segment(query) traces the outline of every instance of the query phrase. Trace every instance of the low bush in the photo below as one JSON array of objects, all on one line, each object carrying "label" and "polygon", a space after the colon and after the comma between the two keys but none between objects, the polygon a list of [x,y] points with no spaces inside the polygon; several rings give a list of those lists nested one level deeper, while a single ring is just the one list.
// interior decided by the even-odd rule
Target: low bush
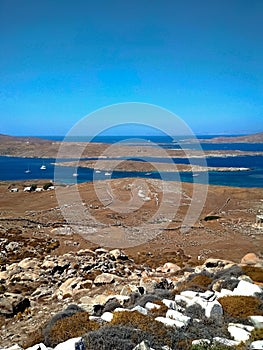
[{"label": "low bush", "polygon": [[43,329],[42,334],[43,332],[44,344],[47,346],[54,347],[59,343],[64,341],[70,338],[77,337],[90,331],[98,328],[100,326],[95,322],[89,320],[89,314],[82,309],[76,305],[73,304],[68,306],[65,310],[55,315],[46,325]]},{"label": "low bush", "polygon": [[244,319],[252,315],[263,315],[262,305],[262,301],[259,298],[251,296],[225,296],[227,297],[219,298],[218,300],[222,306],[225,314],[228,316],[240,319]]},{"label": "low bush", "polygon": [[244,273],[250,277],[253,281],[263,283],[263,268],[259,267],[246,265],[247,266],[242,266],[242,269]]},{"label": "low bush", "polygon": [[213,281],[213,279],[205,274],[197,274],[199,275],[194,275],[189,278],[190,279],[186,281],[181,284],[179,284],[177,288],[177,292],[181,292],[186,290],[190,290],[199,292],[203,292],[207,290]]},{"label": "low bush", "polygon": [[119,312],[115,313],[112,322],[111,320],[111,325],[118,326],[122,326],[129,327],[141,330],[143,332],[148,335],[147,340],[149,340],[152,347],[155,348],[162,345],[166,345],[173,348],[175,346],[178,339],[178,333],[175,329],[171,327],[167,327],[163,324],[155,320],[153,316],[143,315],[137,312],[122,311],[124,312]]}]

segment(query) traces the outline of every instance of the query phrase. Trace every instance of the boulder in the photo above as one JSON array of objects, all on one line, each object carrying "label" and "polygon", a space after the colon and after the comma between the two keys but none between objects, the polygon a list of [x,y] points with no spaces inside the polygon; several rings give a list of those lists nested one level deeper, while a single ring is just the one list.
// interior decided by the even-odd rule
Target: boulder
[{"label": "boulder", "polygon": [[148,310],[160,309],[161,305],[150,302],[148,302],[145,304],[145,308]]},{"label": "boulder", "polygon": [[257,285],[243,280],[241,280],[238,285],[233,291],[233,295],[248,296],[254,296],[258,293],[262,293],[262,289]]},{"label": "boulder", "polygon": [[229,325],[228,327],[228,331],[232,337],[233,337],[235,341],[242,342],[242,341],[245,342],[249,339],[250,335],[250,332],[240,327],[238,326],[240,325]]},{"label": "boulder", "polygon": [[26,349],[27,350],[47,350],[51,348],[48,348],[42,343],[35,345]]},{"label": "boulder", "polygon": [[0,298],[0,315],[8,316],[11,317],[15,315],[19,312],[23,312],[24,310],[30,306],[30,302],[28,298],[26,298],[20,294],[8,293],[4,293]]},{"label": "boulder", "polygon": [[263,316],[250,316],[249,318],[250,320],[253,324],[255,328],[260,329],[258,328],[263,328]]},{"label": "boulder", "polygon": [[164,317],[156,317],[155,320],[164,324],[165,325],[171,327],[182,328],[186,325],[184,323],[177,320],[174,320],[170,318]]},{"label": "boulder", "polygon": [[107,322],[111,322],[113,318],[113,313],[109,312],[104,312],[101,317],[101,319]]},{"label": "boulder", "polygon": [[74,350],[77,348],[74,346],[80,342],[82,338],[80,337],[76,337],[78,338],[72,338],[64,342],[57,345],[54,349],[55,350]]},{"label": "boulder", "polygon": [[178,311],[169,309],[166,313],[166,318],[170,318],[174,320],[176,320],[183,323],[185,326],[188,325],[191,319],[190,317],[186,316],[180,312]]},{"label": "boulder", "polygon": [[135,350],[155,350],[153,349],[152,349],[147,341],[143,341],[134,348],[132,349]]},{"label": "boulder", "polygon": [[115,250],[111,250],[109,253],[110,255],[114,257],[115,260],[128,260],[128,256],[122,251],[119,249],[113,249]]},{"label": "boulder", "polygon": [[255,341],[250,344],[250,348],[248,349],[253,350],[263,350],[263,340],[259,340]]},{"label": "boulder", "polygon": [[8,348],[0,348],[0,350],[22,350],[24,349],[20,347],[20,346],[16,344]]},{"label": "boulder", "polygon": [[223,315],[223,309],[221,305],[218,301],[213,301],[211,302],[207,302],[207,304],[205,308],[205,316],[208,318],[212,318],[217,319],[222,317]]},{"label": "boulder", "polygon": [[234,347],[239,344],[239,342],[234,340],[229,339],[221,337],[214,337],[213,339],[213,343],[217,343],[231,347]]},{"label": "boulder", "polygon": [[181,270],[181,268],[177,265],[173,263],[169,262],[168,262],[166,263],[165,263],[161,269],[161,272],[166,273],[174,273]]},{"label": "boulder", "polygon": [[113,283],[117,280],[121,278],[113,274],[107,273],[103,273],[95,277],[94,284],[97,285],[109,284]]},{"label": "boulder", "polygon": [[254,253],[249,253],[245,255],[241,260],[241,264],[252,265],[254,265],[260,262],[260,258]]},{"label": "boulder", "polygon": [[80,288],[80,284],[82,281],[83,280],[79,277],[73,277],[68,279],[63,283],[61,285],[58,289],[54,294],[57,298],[61,300],[62,299],[66,296],[72,296],[74,291]]}]

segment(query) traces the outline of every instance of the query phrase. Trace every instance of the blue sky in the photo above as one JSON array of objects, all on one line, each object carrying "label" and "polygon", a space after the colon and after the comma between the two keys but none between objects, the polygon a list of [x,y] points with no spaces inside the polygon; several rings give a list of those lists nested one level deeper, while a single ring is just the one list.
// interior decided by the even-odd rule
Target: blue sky
[{"label": "blue sky", "polygon": [[[0,86],[0,99],[1,133],[17,135],[63,135],[84,116],[99,108],[112,104],[128,102],[140,102],[154,104],[167,109],[181,117],[195,133],[250,133],[263,131],[263,1],[257,0],[124,0],[0,0],[0,65],[1,69]],[[90,134],[94,128],[90,125]]]}]

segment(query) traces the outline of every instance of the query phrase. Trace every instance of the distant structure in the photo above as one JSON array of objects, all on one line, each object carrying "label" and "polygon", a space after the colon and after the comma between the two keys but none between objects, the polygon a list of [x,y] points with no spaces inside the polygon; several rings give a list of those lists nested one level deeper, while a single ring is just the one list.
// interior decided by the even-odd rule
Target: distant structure
[{"label": "distant structure", "polygon": [[261,228],[263,228],[263,215],[256,215],[256,227]]}]

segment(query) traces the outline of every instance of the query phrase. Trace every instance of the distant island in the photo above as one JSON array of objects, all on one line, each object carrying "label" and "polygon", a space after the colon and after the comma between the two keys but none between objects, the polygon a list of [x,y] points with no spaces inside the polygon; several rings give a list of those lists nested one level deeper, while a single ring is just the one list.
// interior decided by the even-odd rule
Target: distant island
[{"label": "distant island", "polygon": [[199,139],[200,142],[213,143],[263,143],[263,132],[259,132],[261,133],[252,134],[241,136],[224,136],[216,137],[209,139]]}]

